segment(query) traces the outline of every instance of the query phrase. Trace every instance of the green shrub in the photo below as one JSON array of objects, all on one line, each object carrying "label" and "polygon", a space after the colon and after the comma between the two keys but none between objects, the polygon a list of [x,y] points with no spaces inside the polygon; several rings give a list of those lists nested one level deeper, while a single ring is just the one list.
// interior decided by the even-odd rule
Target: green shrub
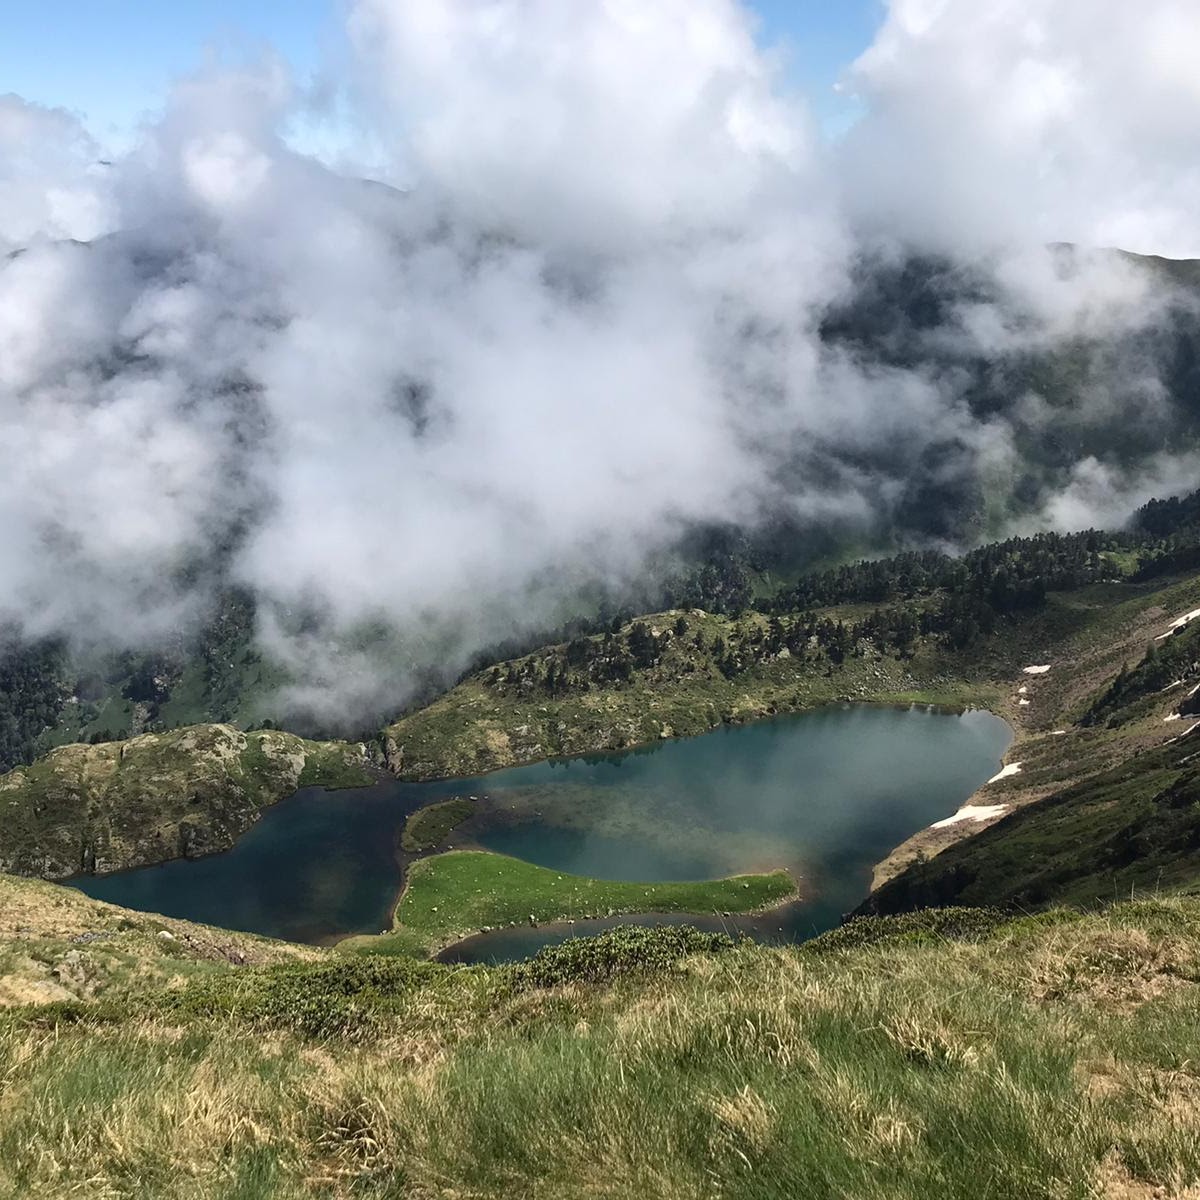
[{"label": "green shrub", "polygon": [[1012,920],[1012,914],[996,908],[949,907],[925,909],[893,916],[876,916],[858,917],[803,944],[801,948],[805,953],[828,953],[890,943],[911,944],[943,940],[976,941],[984,940]]},{"label": "green shrub", "polygon": [[624,974],[670,971],[688,954],[699,953],[711,954],[731,949],[736,943],[725,934],[704,932],[690,926],[647,927],[630,925],[616,928],[592,938],[573,937],[560,944],[543,948],[530,959],[509,968],[510,984],[515,990],[552,987],[576,982],[599,983]]},{"label": "green shrub", "polygon": [[187,989],[166,999],[167,1008],[188,1017],[222,1018],[286,1028],[310,1038],[357,1037],[376,1027],[381,1017],[398,1010],[406,996],[448,968],[439,965],[392,957],[360,956],[313,964],[294,964],[194,980]]},{"label": "green shrub", "polygon": [[105,1001],[63,1000],[42,1004],[35,1004],[0,1010],[0,1028],[6,1026],[46,1028],[56,1029],[63,1026],[82,1026],[93,1027],[123,1023],[130,1016],[127,1008]]}]

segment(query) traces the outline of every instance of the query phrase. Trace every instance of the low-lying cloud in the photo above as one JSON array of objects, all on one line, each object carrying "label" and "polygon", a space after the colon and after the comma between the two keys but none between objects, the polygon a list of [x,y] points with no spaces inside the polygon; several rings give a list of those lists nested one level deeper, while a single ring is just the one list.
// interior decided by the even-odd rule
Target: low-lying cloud
[{"label": "low-lying cloud", "polygon": [[[0,610],[27,631],[110,645],[150,644],[202,618],[216,588],[238,583],[257,597],[263,644],[297,679],[290,701],[330,722],[403,700],[422,671],[452,672],[494,638],[556,621],[598,580],[620,587],[700,523],[849,522],[880,531],[935,489],[977,482],[984,523],[1119,519],[1153,486],[1182,487],[1194,460],[1175,444],[1175,403],[1158,351],[1135,348],[1181,310],[1177,292],[1113,255],[1063,254],[1050,240],[1186,251],[1197,190],[1178,122],[1198,99],[1192,74],[1169,70],[1179,38],[1200,45],[1184,3],[1145,3],[1124,65],[1092,31],[1102,9],[1130,24],[1123,4],[894,0],[878,40],[850,73],[869,111],[844,145],[826,145],[733,0],[567,3],[557,0],[358,0],[347,12],[351,72],[340,84],[385,161],[386,185],[295,152],[284,133],[306,100],[278,62],[184,80],[130,153],[105,167],[79,120],[5,96],[0,105],[0,422],[8,465],[0,480]],[[864,272],[883,278],[916,252],[951,254],[984,284],[958,287],[934,324],[863,342],[847,314],[862,304]],[[1018,364],[1072,341],[1120,348],[1077,367],[1093,381],[1067,409],[1035,371],[991,381],[1004,403],[979,404],[980,362]],[[1094,430],[1134,419],[1145,442],[1137,461],[1107,461]],[[1048,430],[1074,429],[1057,459],[1031,476],[1027,449]],[[1149,125],[1113,116],[1112,80],[1122,81]],[[398,649],[382,666],[365,631],[382,629]],[[886,325],[901,293],[871,317]]]}]

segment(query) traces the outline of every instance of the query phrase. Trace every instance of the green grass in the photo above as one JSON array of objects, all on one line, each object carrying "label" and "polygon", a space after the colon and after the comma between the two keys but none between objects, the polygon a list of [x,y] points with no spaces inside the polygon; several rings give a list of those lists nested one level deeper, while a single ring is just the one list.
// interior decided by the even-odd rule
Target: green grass
[{"label": "green grass", "polygon": [[672,930],[618,932],[593,943],[557,948],[524,967],[457,969],[360,960],[232,970],[116,1007],[103,1002],[14,1011],[0,1022],[0,1195],[91,1195],[146,1200],[445,1197],[603,1200],[786,1200],[808,1196],[871,1200],[1074,1200],[1183,1195],[1200,1182],[1196,983],[1200,961],[1200,901],[1123,904],[1104,914],[1058,914],[999,925],[992,919],[893,937],[889,922],[870,922],[844,945],[770,950]]},{"label": "green grass", "polygon": [[471,801],[460,798],[453,798],[425,806],[410,815],[406,821],[401,837],[401,848],[408,853],[419,853],[435,849],[444,843],[452,830],[470,818],[476,808]]},{"label": "green grass", "polygon": [[1101,557],[1112,565],[1115,574],[1124,577],[1134,574],[1140,565],[1141,557],[1137,551],[1120,551],[1110,550],[1101,553]]},{"label": "green grass", "polygon": [[[367,787],[379,781],[380,773],[366,763],[360,747],[340,742],[318,742],[303,740],[304,764],[297,782],[299,787],[319,786],[328,789],[342,789]],[[246,735],[251,739],[272,736],[266,731]]]},{"label": "green grass", "polygon": [[[166,694],[159,703],[137,706],[144,731],[162,731],[192,725],[223,721],[247,729],[267,717],[278,717],[276,704],[281,687],[289,681],[283,668],[262,658],[250,642],[250,627],[246,624],[240,631],[226,628],[220,651],[211,646],[207,654],[195,646],[180,666],[163,663]],[[56,722],[38,738],[37,753],[106,733],[112,738],[128,737],[134,724],[135,706],[126,696],[134,661],[127,656],[90,656],[69,664],[69,676],[86,676],[99,681],[100,693],[93,699],[64,705]]]},{"label": "green grass", "polygon": [[93,735],[101,735],[106,731],[112,737],[128,736],[133,714],[133,704],[118,693],[105,696],[95,702],[86,702],[64,705],[57,723],[37,740],[37,750],[42,753],[56,746],[90,740]]},{"label": "green grass", "polygon": [[794,894],[796,885],[785,871],[700,882],[645,883],[596,880],[546,869],[508,856],[478,851],[454,851],[417,861],[410,866],[406,888],[396,913],[397,929],[434,950],[486,927],[533,922],[540,924],[554,921],[648,911],[689,913],[748,912],[775,904]]}]

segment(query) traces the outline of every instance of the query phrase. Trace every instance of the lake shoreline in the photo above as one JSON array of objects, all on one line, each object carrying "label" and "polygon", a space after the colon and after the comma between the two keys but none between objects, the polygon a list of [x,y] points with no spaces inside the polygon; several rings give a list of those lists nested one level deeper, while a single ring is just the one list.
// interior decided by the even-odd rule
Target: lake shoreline
[{"label": "lake shoreline", "polygon": [[[946,704],[917,700],[858,698],[847,697],[761,715],[718,722],[701,731],[677,734],[615,748],[601,748],[560,755],[542,755],[495,766],[474,775],[455,776],[437,772],[409,775],[397,774],[376,762],[366,761],[363,767],[377,785],[393,782],[414,785],[452,782],[457,779],[482,779],[517,768],[547,764],[567,763],[582,758],[619,759],[627,755],[651,753],[657,747],[701,738],[722,728],[735,729],[761,725],[831,709],[874,708],[906,711],[915,709],[955,716],[975,711],[991,713],[1018,732],[1010,718],[983,704]],[[47,881],[70,887],[81,880],[110,878],[175,862],[198,862],[228,853],[273,809],[313,789],[331,793],[357,790],[370,784],[306,785],[257,807],[244,828],[230,837],[229,845],[206,846],[197,853],[189,849],[109,870],[76,871]]]},{"label": "lake shoreline", "polygon": [[673,733],[617,747],[598,747],[594,749],[578,749],[562,754],[538,754],[495,765],[468,775],[454,775],[436,771],[407,774],[385,770],[385,777],[404,783],[418,784],[451,782],[457,779],[480,779],[518,768],[548,764],[566,763],[583,758],[619,759],[624,756],[649,753],[661,746],[696,740],[721,729],[735,729],[766,725],[773,722],[834,709],[882,709],[903,712],[915,709],[957,717],[972,712],[986,712],[1013,727],[1009,718],[996,711],[996,706],[980,703],[943,703],[899,696],[894,698],[850,697],[833,698],[782,710],[718,721],[702,729],[681,734]]},{"label": "lake shoreline", "polygon": [[[687,912],[701,922],[724,911],[755,916],[797,900],[800,879],[804,912],[792,921],[802,936],[834,924],[869,892],[869,865],[905,835],[954,810],[988,776],[1013,736],[1010,727],[984,708],[890,701],[844,701],[649,744],[417,785],[387,778],[379,785],[336,795],[318,788],[301,790],[282,813],[273,805],[230,852],[112,876],[72,880],[77,887],[111,903],[327,946],[392,935],[391,952],[439,953],[481,929],[522,926],[530,913],[538,925],[606,919],[611,912],[641,922],[656,911]],[[492,866],[427,877],[440,880],[411,914],[403,910],[421,864],[455,848],[484,850],[499,859],[562,874],[584,882],[567,892]],[[416,812],[478,793],[480,822],[473,817],[426,852],[404,851],[401,828]],[[787,886],[763,890],[754,880],[767,864],[786,863]],[[754,893],[734,897],[717,886],[735,876],[750,880]],[[693,890],[673,895],[650,890],[679,884]]]},{"label": "lake shoreline", "polygon": [[[466,777],[450,777],[438,774],[408,779],[387,775],[399,782],[417,784],[453,782],[457,778],[480,780],[511,770],[545,764],[568,763],[581,758],[619,761],[624,756],[650,753],[666,744],[677,744],[704,737],[722,728],[741,728],[763,725],[826,710],[862,708],[907,712],[915,709],[952,716],[961,716],[970,712],[985,712],[1004,722],[1015,737],[1006,754],[1017,744],[1018,730],[1011,721],[990,707],[967,704],[940,704],[918,701],[859,699],[845,698],[798,709],[744,720],[722,722],[705,731],[667,737],[616,749],[604,749],[563,756],[550,755],[493,768],[478,775]],[[333,935],[321,944],[337,946],[358,938],[389,935],[397,929],[396,915],[409,887],[408,865],[421,859],[452,849],[465,848],[448,842],[430,850],[418,852],[404,852],[398,843],[396,852],[402,879],[389,909],[389,928],[376,935],[353,933]],[[481,935],[475,931],[442,946],[430,956],[436,957],[457,945]],[[745,916],[761,915],[795,902],[795,897],[789,897],[758,912],[741,914]],[[927,831],[921,830],[895,848],[874,867],[875,871],[898,849]],[[792,873],[793,867],[756,867],[754,874],[779,869]],[[574,920],[606,920],[605,914],[595,914]],[[623,915],[634,917],[655,915],[648,912],[631,912]],[[430,806],[444,801],[430,800]],[[971,803],[970,796],[963,804]]]}]

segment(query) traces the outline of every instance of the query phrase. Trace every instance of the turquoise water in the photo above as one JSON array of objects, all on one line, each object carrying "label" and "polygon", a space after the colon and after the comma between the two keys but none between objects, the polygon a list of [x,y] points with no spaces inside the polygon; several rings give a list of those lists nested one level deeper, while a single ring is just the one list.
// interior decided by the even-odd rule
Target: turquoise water
[{"label": "turquoise water", "polygon": [[[226,854],[70,882],[96,898],[138,909],[305,942],[385,929],[404,871],[397,843],[405,818],[418,807],[453,795],[478,798],[477,814],[455,834],[454,844],[481,846],[563,871],[613,879],[662,880],[698,879],[783,866],[796,873],[805,900],[769,917],[742,922],[754,936],[791,940],[828,928],[867,893],[871,867],[910,834],[951,813],[996,770],[1012,735],[1005,724],[990,713],[847,706],[715,731],[633,752],[537,764],[476,778],[425,784],[386,783],[336,793],[308,788],[273,808]],[[474,960],[517,957],[587,926],[500,931],[462,944],[457,956]]]}]

